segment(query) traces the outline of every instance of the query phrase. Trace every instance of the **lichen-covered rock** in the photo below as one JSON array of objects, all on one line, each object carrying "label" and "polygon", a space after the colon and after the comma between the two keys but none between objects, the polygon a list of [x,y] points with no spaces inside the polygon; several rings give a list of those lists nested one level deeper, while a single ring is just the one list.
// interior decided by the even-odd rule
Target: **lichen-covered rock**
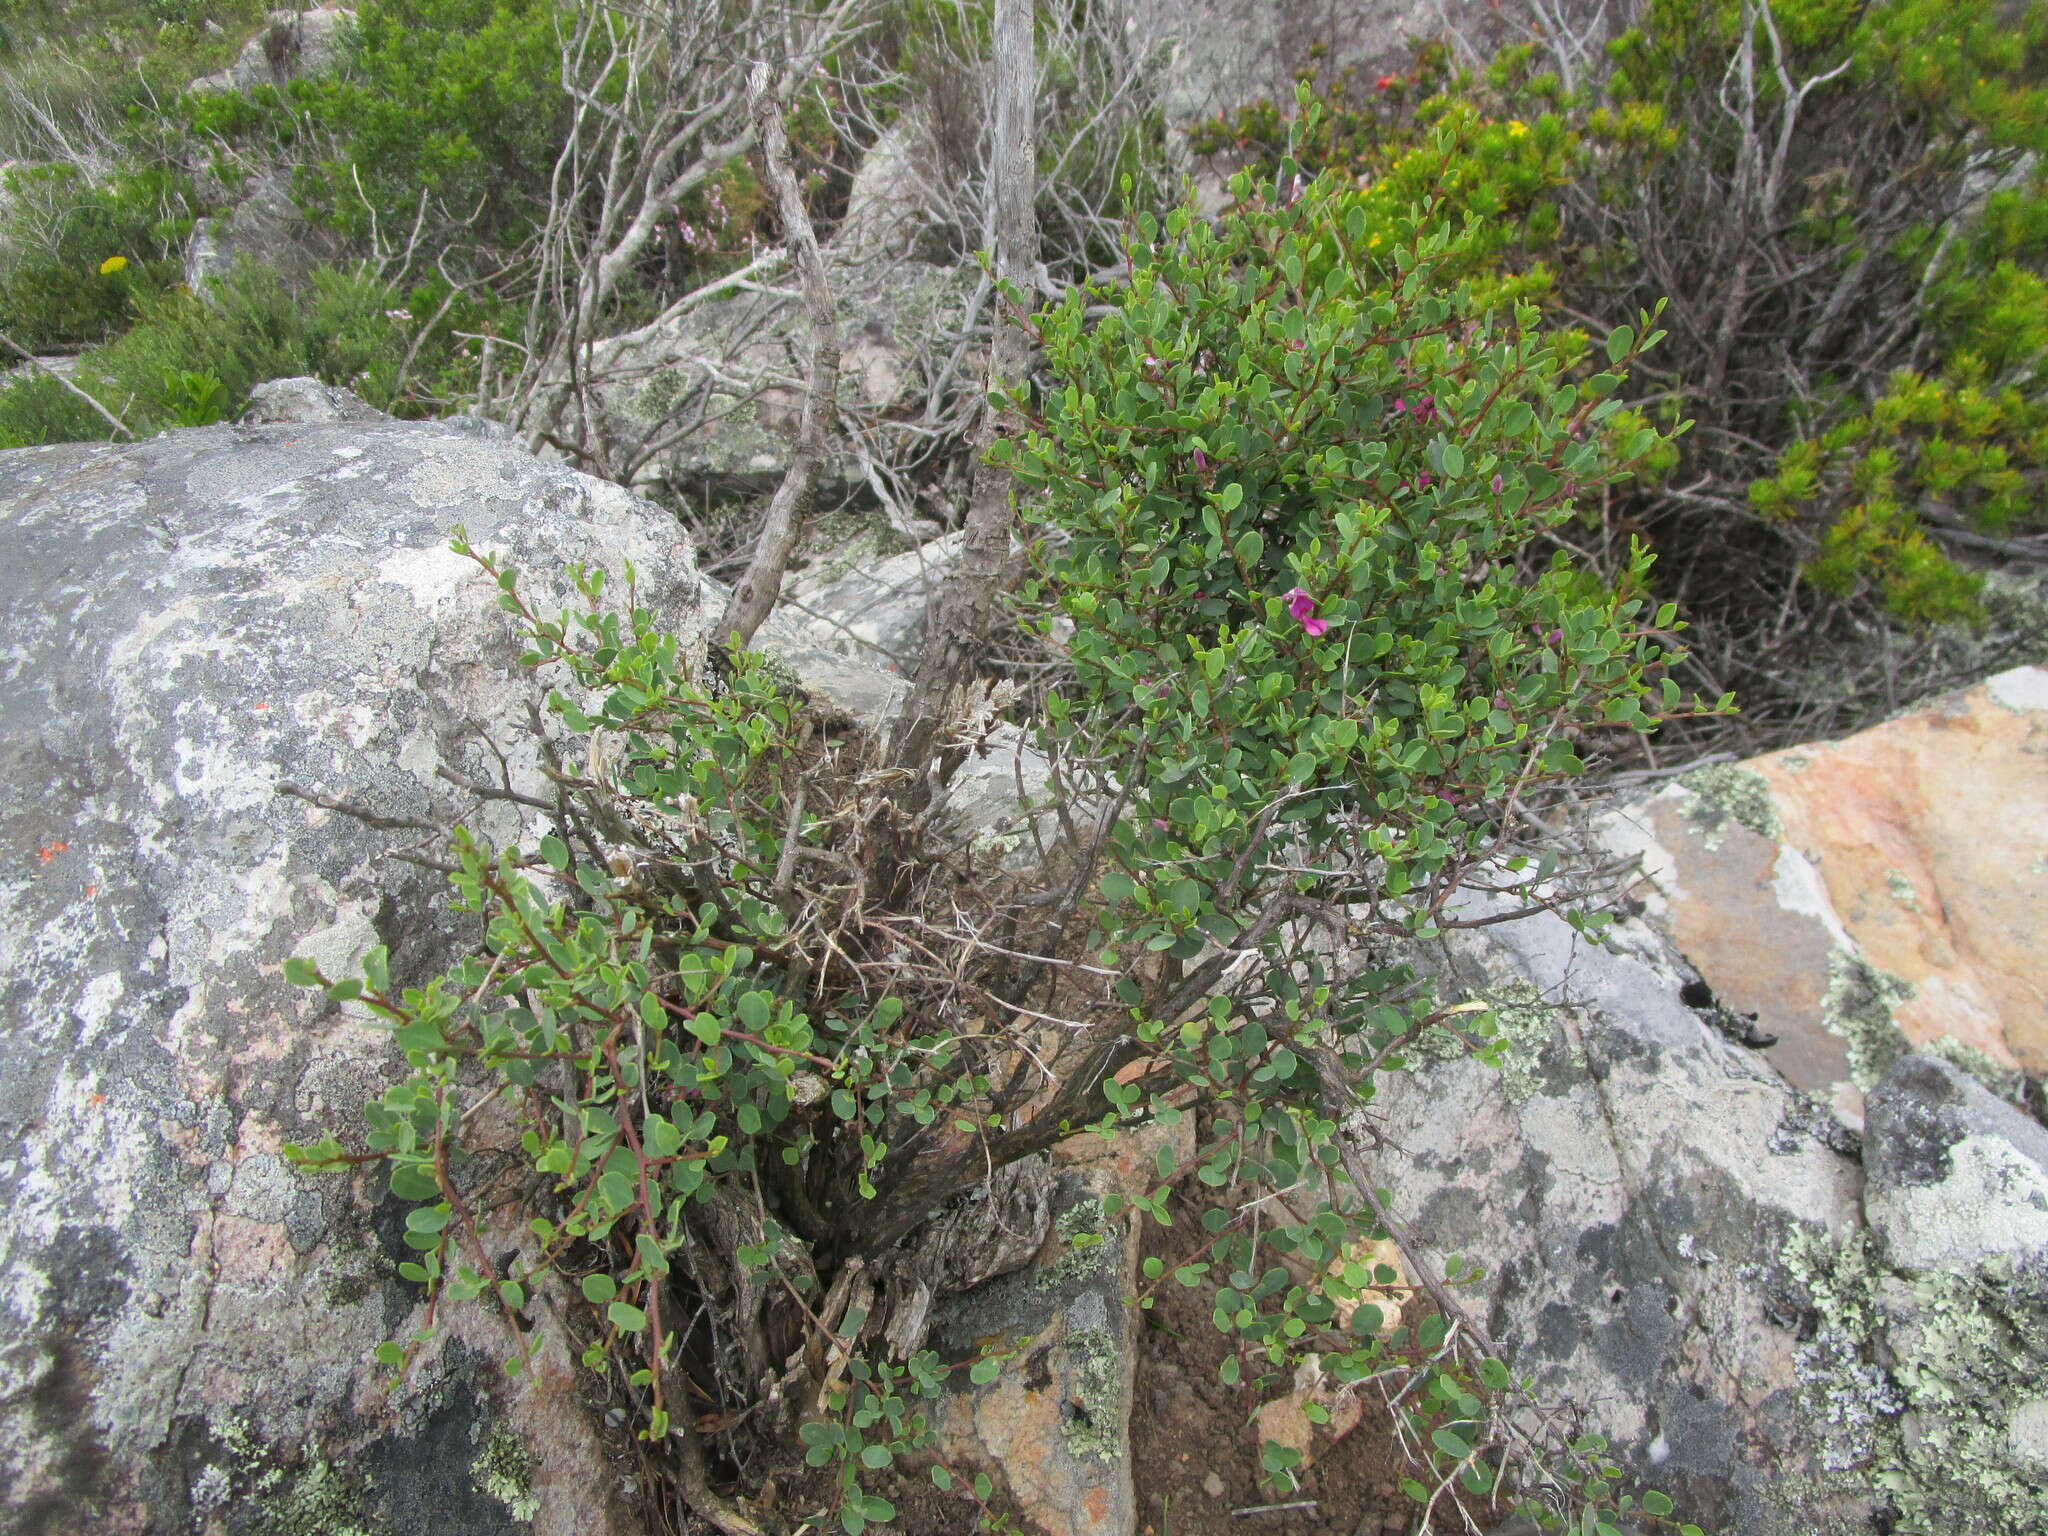
[{"label": "lichen-covered rock", "polygon": [[352,1179],[300,1176],[281,1149],[331,1128],[346,1136],[398,1066],[388,1041],[281,978],[283,960],[306,953],[337,975],[382,941],[406,980],[438,969],[461,938],[438,874],[381,858],[391,838],[278,790],[286,781],[400,816],[467,820],[499,839],[520,833],[514,806],[473,807],[436,774],[537,779],[534,748],[514,727],[533,691],[486,578],[446,546],[456,524],[518,565],[542,606],[570,602],[565,561],[637,566],[640,596],[687,631],[696,623],[700,581],[673,521],[621,491],[468,431],[343,411],[334,419],[174,432],[141,444],[59,446],[0,455],[0,1023],[0,1532],[450,1536],[621,1531],[617,1478],[578,1399],[565,1329],[571,1309],[533,1300],[534,1370],[508,1381],[501,1324],[458,1307],[394,1395],[369,1351],[420,1324],[418,1295],[395,1275],[399,1224],[373,1167]]},{"label": "lichen-covered rock", "polygon": [[[1835,1232],[1856,1223],[1859,1169],[1835,1144],[1840,1132],[1755,1055],[1732,1043],[1680,999],[1685,977],[1667,945],[1641,925],[1622,925],[1606,946],[1591,945],[1559,916],[1545,913],[1450,932],[1433,962],[1446,1001],[1467,995],[1493,1003],[1508,1048],[1503,1071],[1457,1056],[1382,1080],[1369,1110],[1376,1169],[1437,1263],[1455,1253],[1487,1267],[1469,1305],[1545,1399],[1580,1403],[1640,1476],[1670,1493],[1690,1521],[1747,1536],[1810,1536],[1819,1529],[1863,1530],[1853,1519],[1869,1500],[1819,1488],[1818,1437],[1802,1415],[1795,1318],[1771,1283],[1791,1234]],[[1458,918],[1499,918],[1513,908],[1510,898],[1470,894]]]},{"label": "lichen-covered rock", "polygon": [[289,80],[329,72],[340,62],[345,39],[356,14],[350,9],[322,7],[272,11],[261,29],[250,38],[227,69],[193,80],[189,89],[199,93],[246,91],[263,84],[282,86]]},{"label": "lichen-covered rock", "polygon": [[[635,485],[663,485],[682,495],[752,493],[772,489],[786,469],[808,369],[809,333],[801,308],[771,293],[736,291],[714,297],[677,316],[595,344],[583,365],[586,376],[601,381],[591,393],[592,427],[620,463],[637,463]],[[956,344],[974,281],[969,270],[914,262],[832,262],[828,276],[841,318],[839,396],[847,410],[886,412],[915,401]],[[822,468],[826,483],[859,483],[858,462],[835,449]],[[957,376],[972,379],[979,364],[968,358]]]},{"label": "lichen-covered rock", "polygon": [[1609,846],[1644,856],[1642,894],[1651,915],[1723,1003],[1779,1039],[1765,1054],[1790,1081],[1826,1099],[1851,1126],[1861,1121],[1862,1095],[1911,1049],[1933,1047],[2010,1095],[2023,1074],[2048,1071],[2048,970],[2040,962],[2048,919],[2048,670],[2024,666],[1839,742],[1805,746],[1691,774],[1605,824]]},{"label": "lichen-covered rock", "polygon": [[1945,1060],[1917,1053],[1898,1062],[1869,1097],[1865,1144],[1865,1210],[1873,1230],[1883,1238],[1888,1259],[1902,1268],[1972,1269],[1998,1257],[2048,1259],[2048,1130]]},{"label": "lichen-covered rock", "polygon": [[1784,1268],[1804,1324],[1797,1360],[1806,1415],[1821,1446],[1826,1479],[1833,1488],[1874,1489],[1895,1536],[2044,1536],[2048,1531],[2048,1443],[2048,1184],[2048,1131],[1942,1058],[1916,1053],[1897,1062],[1869,1097],[1865,1141],[1867,1230],[1849,1229],[1831,1238],[1803,1232],[1784,1251]]},{"label": "lichen-covered rock", "polygon": [[1136,1260],[1129,1219],[1105,1216],[1098,1189],[1071,1172],[1057,1186],[1052,1230],[1036,1264],[943,1300],[935,1317],[934,1344],[948,1361],[972,1361],[986,1345],[1015,1352],[995,1379],[942,1398],[935,1419],[939,1453],[949,1464],[993,1476],[1029,1528],[1050,1536],[1130,1536],[1136,1510],[1127,1440],[1131,1392],[1132,1319],[1125,1298],[1134,1289]]}]

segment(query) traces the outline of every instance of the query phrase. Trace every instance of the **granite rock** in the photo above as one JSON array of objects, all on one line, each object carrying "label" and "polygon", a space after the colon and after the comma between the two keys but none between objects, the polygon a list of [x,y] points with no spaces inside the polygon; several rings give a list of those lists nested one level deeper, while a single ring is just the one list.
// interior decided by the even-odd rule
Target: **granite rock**
[{"label": "granite rock", "polygon": [[535,746],[514,727],[534,689],[485,576],[446,547],[456,525],[518,565],[542,607],[571,601],[564,562],[635,563],[643,598],[691,631],[702,585],[672,520],[626,493],[462,428],[394,422],[315,389],[278,390],[311,407],[282,422],[173,432],[140,444],[63,446],[0,453],[0,837],[9,868],[0,891],[0,1531],[117,1533],[300,1529],[442,1536],[624,1532],[616,1475],[582,1406],[560,1311],[535,1298],[536,1368],[509,1381],[498,1323],[457,1308],[394,1395],[370,1350],[420,1323],[418,1295],[396,1276],[398,1208],[374,1177],[301,1177],[282,1156],[285,1143],[352,1128],[399,1066],[387,1040],[281,977],[283,960],[304,953],[339,975],[381,941],[405,981],[436,972],[464,940],[435,873],[383,858],[389,838],[278,790],[287,781],[400,815],[455,820],[502,840],[522,834],[517,807],[469,804],[436,770],[538,781]]}]

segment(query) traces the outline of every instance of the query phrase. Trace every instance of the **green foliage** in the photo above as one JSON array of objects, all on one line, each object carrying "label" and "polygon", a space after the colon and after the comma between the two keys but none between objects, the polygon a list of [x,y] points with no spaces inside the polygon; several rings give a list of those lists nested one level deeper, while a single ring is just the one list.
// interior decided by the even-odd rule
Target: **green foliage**
[{"label": "green foliage", "polygon": [[[1183,1272],[1183,1284],[1218,1277],[1215,1323],[1241,1342],[1225,1374],[1279,1382],[1308,1353],[1338,1382],[1408,1366],[1422,1372],[1410,1413],[1430,1476],[1490,1491],[1488,1401],[1508,1380],[1498,1364],[1460,1357],[1439,1317],[1384,1332],[1342,1322],[1386,1274],[1345,1257],[1375,1232],[1373,1193],[1352,1187],[1338,1132],[1348,1106],[1430,1035],[1493,1060],[1509,1043],[1490,1019],[1460,1028],[1397,963],[1341,972],[1287,933],[1287,918],[1337,910],[1385,935],[1430,935],[1465,872],[1502,852],[1504,807],[1536,786],[1576,774],[1587,734],[1650,727],[1651,674],[1669,664],[1670,611],[1650,616],[1635,593],[1647,556],[1612,591],[1559,558],[1526,577],[1528,547],[1661,446],[1648,427],[1613,438],[1624,368],[1659,339],[1647,315],[1607,339],[1607,371],[1574,378],[1575,345],[1546,330],[1532,306],[1485,298],[1481,229],[1454,230],[1429,207],[1390,222],[1383,199],[1336,175],[1302,183],[1285,161],[1271,191],[1240,174],[1220,228],[1184,212],[1139,223],[1128,288],[1075,296],[1040,320],[1053,383],[1024,437],[1001,453],[1030,488],[1044,533],[1036,593],[1068,625],[1073,681],[1048,698],[1045,746],[1111,766],[1128,809],[1102,847],[1094,958],[1127,974],[1115,987],[1149,1071],[1101,1086],[1118,1117],[1149,1117],[1186,1089],[1221,1108],[1199,1181],[1298,1191],[1304,1209],[1247,1222],[1241,1200],[1208,1213],[1209,1261]],[[1249,980],[1166,1013],[1134,972],[1139,956],[1200,970],[1218,951],[1257,959]],[[1595,1445],[1558,1450],[1577,1470],[1573,1498],[1595,1510],[1631,1508]],[[1277,1488],[1292,1486],[1287,1452],[1269,1446],[1266,1467]],[[1666,684],[1659,710],[1701,710]]]},{"label": "green foliage", "polygon": [[[1054,697],[1055,729],[1084,729],[1109,756],[1141,749],[1169,771],[1132,789],[1136,814],[1116,855],[1153,920],[1134,935],[1187,959],[1204,944],[1203,909],[1227,888],[1246,833],[1277,819],[1312,839],[1356,809],[1368,812],[1389,895],[1404,895],[1483,843],[1489,806],[1519,780],[1579,771],[1563,725],[1645,728],[1640,676],[1664,657],[1629,591],[1601,592],[1560,557],[1530,583],[1515,575],[1526,546],[1658,445],[1647,427],[1615,449],[1598,430],[1620,410],[1618,370],[1572,382],[1563,346],[1527,304],[1494,311],[1466,281],[1476,231],[1453,234],[1426,214],[1382,237],[1371,197],[1326,178],[1290,205],[1263,198],[1240,176],[1238,210],[1217,234],[1184,212],[1144,229],[1131,288],[1097,318],[1078,295],[1043,323],[1048,363],[1061,382],[1013,463],[1044,494],[1033,513],[1062,533],[1046,584],[1071,624],[1076,691]],[[1639,347],[1626,328],[1608,348],[1617,370]]]},{"label": "green foliage", "polygon": [[[1484,70],[1454,73],[1437,47],[1399,76],[1317,82],[1323,113],[1313,128],[1266,105],[1205,125],[1197,147],[1272,171],[1289,148],[1313,169],[1332,165],[1396,200],[1430,194],[1448,219],[1481,218],[1473,260],[1538,301],[1613,328],[1668,291],[1671,340],[1643,373],[1703,424],[1668,468],[1690,488],[1685,501],[1638,493],[1635,512],[1676,575],[1727,552],[1710,519],[1757,515],[1814,589],[1842,598],[1869,594],[1899,620],[1919,627],[1973,613],[1977,579],[1954,564],[1944,530],[1995,536],[2037,519],[2043,433],[2041,359],[2048,354],[2048,188],[2023,160],[2048,140],[2048,95],[2038,82],[2048,47],[2048,11],[1970,0],[1846,10],[1828,0],[1783,0],[1770,7],[1655,0],[1611,46],[1607,73],[1566,86],[1552,60],[1531,45],[1503,49]],[[1685,578],[1694,593],[1730,586],[1727,576],[1701,570]]]},{"label": "green foliage", "polygon": [[366,236],[375,218],[390,237],[410,227],[423,201],[433,221],[467,221],[469,237],[511,244],[526,235],[541,208],[559,144],[566,107],[558,42],[560,9],[554,0],[380,0],[359,9],[346,68],[327,78],[295,81],[286,89],[290,107],[311,129],[334,135],[337,153],[306,174],[301,191],[312,206],[349,235]]},{"label": "green foliage", "polygon": [[192,224],[191,193],[183,178],[161,170],[135,170],[94,186],[74,166],[55,164],[0,171],[0,332],[32,351],[66,350],[97,342],[130,324],[140,305],[179,280],[183,245]]},{"label": "green foliage", "polygon": [[0,383],[0,450],[103,438],[111,435],[105,419],[58,380],[39,370],[23,368]]},{"label": "green foliage", "polygon": [[[736,1271],[823,1314],[835,1360],[800,1436],[811,1465],[834,1469],[845,1531],[891,1517],[862,1479],[929,1437],[924,1407],[950,1373],[932,1352],[866,1346],[881,1320],[831,1309],[854,1256],[877,1263],[988,1170],[1079,1131],[1177,1117],[1186,1091],[1217,1112],[1197,1180],[1290,1191],[1298,1214],[1234,1200],[1207,1215],[1208,1258],[1176,1272],[1182,1283],[1216,1283],[1216,1323],[1239,1343],[1226,1369],[1265,1384],[1313,1352],[1340,1381],[1405,1371],[1426,1475],[1490,1493],[1517,1384],[1436,1317],[1385,1329],[1363,1297],[1394,1278],[1355,1257],[1380,1231],[1337,1138],[1343,1114],[1427,1035],[1496,1060],[1511,1044],[1492,1019],[1434,1005],[1397,961],[1338,966],[1290,918],[1340,911],[1383,940],[1428,935],[1472,867],[1548,875],[1513,856],[1508,804],[1581,770],[1580,745],[1602,730],[1640,731],[1672,618],[1557,561],[1524,576],[1529,545],[1659,446],[1646,427],[1613,439],[1623,369],[1656,339],[1649,316],[1607,339],[1603,372],[1575,377],[1572,346],[1460,278],[1480,237],[1424,215],[1376,226],[1364,193],[1328,180],[1281,201],[1251,195],[1218,231],[1185,213],[1139,226],[1128,287],[1074,299],[1040,321],[1055,388],[1006,456],[1037,495],[1040,611],[1070,620],[1074,681],[1049,701],[1044,738],[1075,775],[1115,774],[1124,811],[1067,887],[1103,987],[1077,1058],[1062,1027],[1039,1050],[959,1007],[961,970],[1016,957],[973,950],[925,970],[903,943],[928,889],[951,927],[965,890],[952,864],[923,865],[857,757],[779,689],[758,657],[723,657],[708,688],[647,609],[606,607],[602,573],[579,572],[580,608],[550,619],[529,608],[514,572],[473,551],[526,642],[525,664],[552,674],[567,811],[530,851],[454,837],[456,903],[483,935],[476,953],[425,986],[396,987],[381,950],[351,979],[294,960],[286,975],[389,1028],[411,1071],[370,1108],[361,1152],[332,1139],[293,1152],[309,1168],[375,1163],[408,1212],[404,1276],[436,1297],[494,1308],[511,1328],[550,1272],[574,1280],[592,1314],[588,1365],[622,1375],[652,1440],[671,1431],[692,1259],[721,1231]],[[492,1095],[512,1106],[526,1159],[547,1184],[521,1253],[484,1240],[470,1193],[468,1127]],[[1595,1439],[1551,1444],[1537,1502],[1586,1510],[1587,1531],[1642,1512]],[[1074,1266],[1102,1262],[1078,1207],[1059,1227]],[[722,1412],[745,1422],[762,1378],[751,1368]],[[1006,1356],[961,1362],[972,1382],[992,1380]],[[401,1368],[416,1340],[391,1340],[379,1357]],[[1165,1187],[1132,1202],[1166,1222]]]},{"label": "green foliage", "polygon": [[[402,415],[427,414],[442,402],[432,390],[459,387],[466,363],[443,324],[421,339],[412,313],[390,287],[355,272],[317,268],[303,289],[288,286],[271,270],[246,264],[200,299],[179,288],[148,299],[134,328],[85,355],[76,380],[141,435],[168,427],[203,425],[237,416],[256,385],[270,379],[308,375],[351,389],[376,407]],[[21,378],[0,390],[0,441],[12,446],[110,436],[107,422],[49,380]]]}]

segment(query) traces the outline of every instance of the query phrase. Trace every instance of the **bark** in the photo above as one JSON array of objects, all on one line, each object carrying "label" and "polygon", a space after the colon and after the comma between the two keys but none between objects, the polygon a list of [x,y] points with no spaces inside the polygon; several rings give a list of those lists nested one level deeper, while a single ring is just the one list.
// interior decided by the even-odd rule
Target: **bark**
[{"label": "bark", "polygon": [[799,427],[785,475],[768,507],[748,569],[735,587],[717,631],[744,647],[770,614],[803,523],[811,509],[825,452],[827,428],[835,417],[840,354],[835,307],[818,242],[793,171],[781,115],[781,93],[769,91],[767,65],[757,65],[750,83],[757,130],[762,144],[769,183],[777,195],[786,238],[794,246],[803,275],[805,301],[811,333],[810,369]]},{"label": "bark", "polygon": [[[935,603],[922,658],[893,730],[890,764],[916,775],[914,793],[930,793],[926,774],[944,721],[984,651],[991,613],[1008,563],[1015,517],[1013,478],[1007,470],[987,463],[987,453],[997,438],[1016,434],[1022,426],[1014,411],[990,405],[976,440],[977,459],[959,564]],[[992,224],[995,272],[1000,284],[1027,291],[1037,258],[1034,16],[1031,0],[996,0],[993,24],[996,108],[994,122]],[[990,386],[1023,387],[1030,362],[1030,339],[1021,328],[997,317],[990,356]]]}]

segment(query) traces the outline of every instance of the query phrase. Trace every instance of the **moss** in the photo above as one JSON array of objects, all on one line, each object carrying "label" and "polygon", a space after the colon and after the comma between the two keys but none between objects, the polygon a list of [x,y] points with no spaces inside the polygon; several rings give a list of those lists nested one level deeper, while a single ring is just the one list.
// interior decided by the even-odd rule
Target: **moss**
[{"label": "moss", "polygon": [[531,1521],[540,1505],[532,1490],[533,1458],[516,1435],[502,1426],[491,1434],[471,1465],[471,1475],[477,1489],[504,1505],[517,1521]]},{"label": "moss", "polygon": [[1828,987],[1822,1001],[1823,1026],[1843,1039],[1851,1080],[1865,1092],[1874,1087],[1893,1063],[1911,1047],[1892,1017],[1893,1006],[1914,996],[1912,984],[1874,967],[1856,955],[1838,948],[1829,957]]},{"label": "moss", "polygon": [[1078,1458],[1113,1463],[1124,1454],[1123,1369],[1117,1338],[1106,1329],[1090,1329],[1074,1332],[1067,1341],[1074,1361],[1073,1400],[1063,1418],[1062,1429],[1068,1448]]},{"label": "moss", "polygon": [[1886,875],[1887,888],[1894,899],[1909,911],[1918,912],[1922,910],[1919,903],[1916,889],[1910,879],[1898,871],[1888,871]]},{"label": "moss", "polygon": [[1848,1491],[1875,1499],[1887,1512],[1896,1536],[2048,1536],[2048,1511],[2028,1441],[2017,1431],[2048,1378],[2048,1270],[2000,1261],[1975,1274],[1904,1274],[1885,1266],[1865,1233],[1838,1240],[1797,1233],[1783,1251],[1785,1267],[1815,1320],[1812,1338],[1796,1355],[1803,1399],[1823,1442],[1824,1494]]},{"label": "moss", "polygon": [[1718,850],[1732,821],[1766,838],[1775,838],[1781,829],[1767,781],[1755,771],[1732,764],[1717,764],[1695,770],[1677,780],[1694,794],[1697,804],[1689,814],[1702,828],[1707,851]]}]

